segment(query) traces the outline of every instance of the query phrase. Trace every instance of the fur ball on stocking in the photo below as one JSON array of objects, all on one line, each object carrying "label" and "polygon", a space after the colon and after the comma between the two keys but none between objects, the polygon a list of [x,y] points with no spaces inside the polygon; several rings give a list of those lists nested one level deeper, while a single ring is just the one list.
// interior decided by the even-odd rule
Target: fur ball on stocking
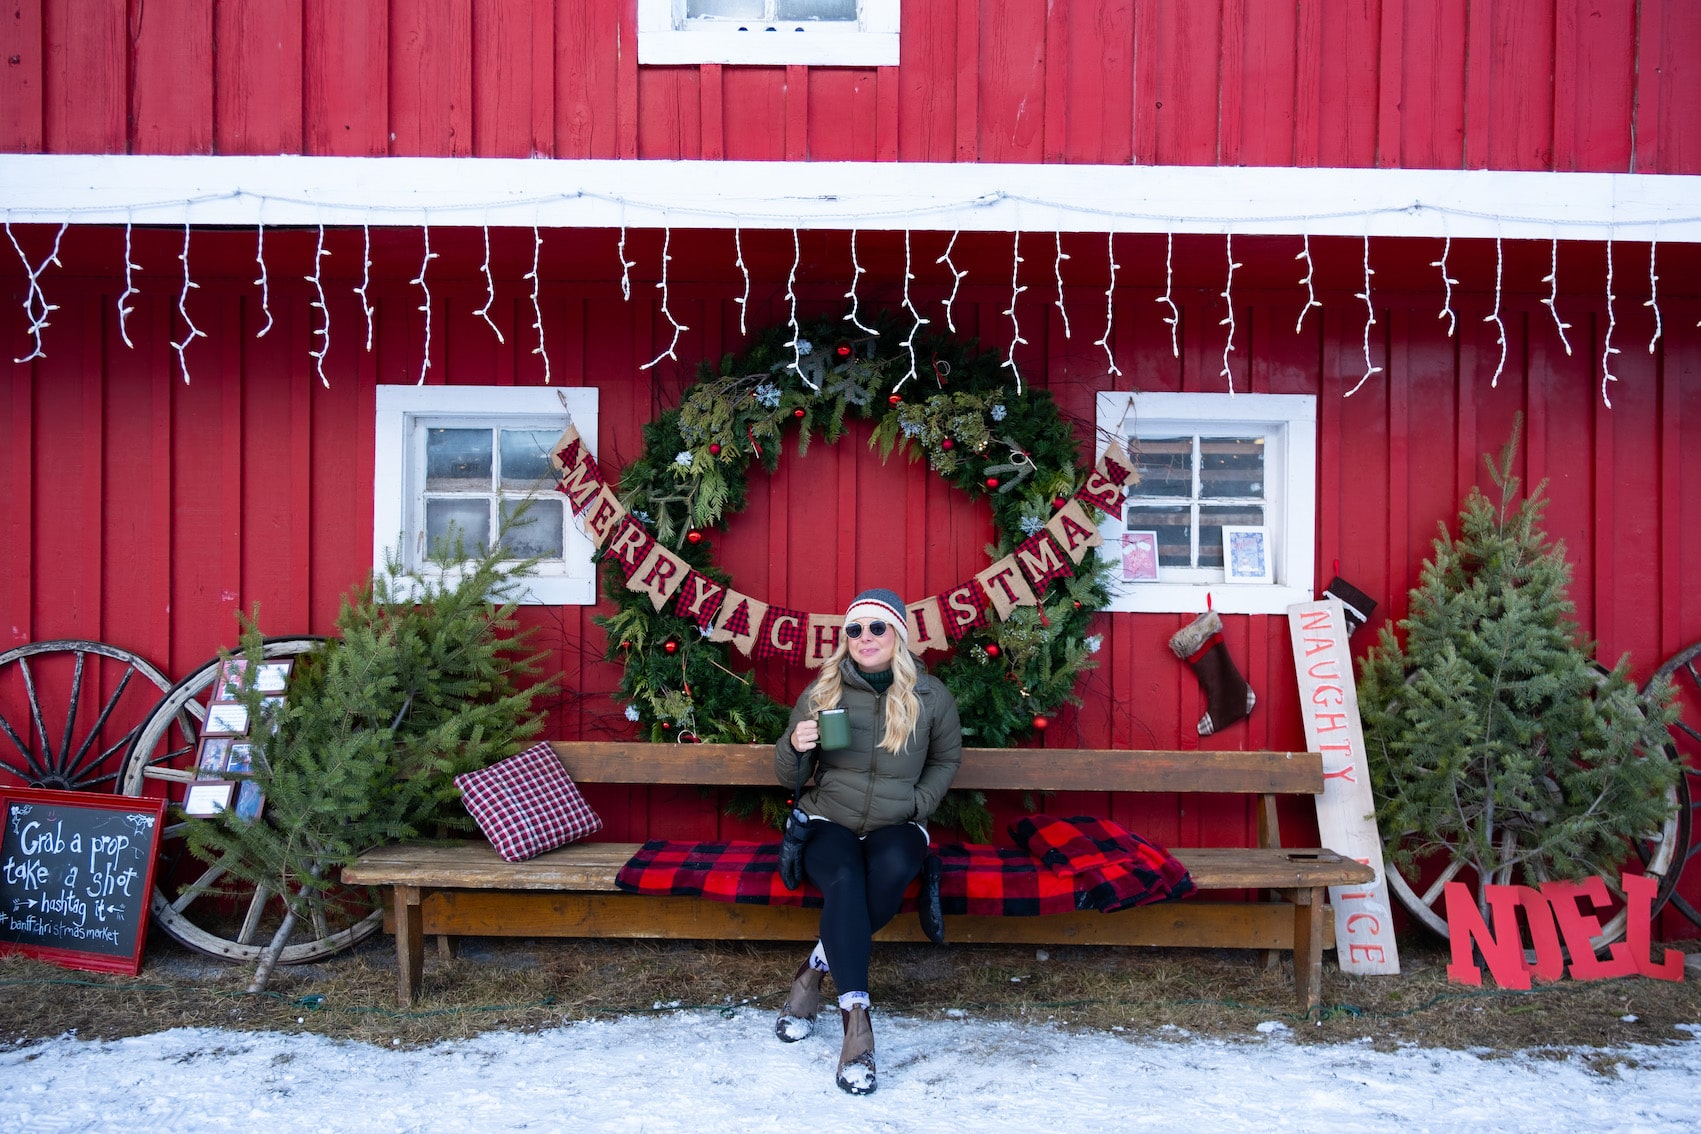
[{"label": "fur ball on stocking", "polygon": [[1208,736],[1248,716],[1255,704],[1255,694],[1237,669],[1224,644],[1222,621],[1215,611],[1206,611],[1168,640],[1173,653],[1193,669],[1207,700],[1207,711],[1197,724],[1198,735]]}]

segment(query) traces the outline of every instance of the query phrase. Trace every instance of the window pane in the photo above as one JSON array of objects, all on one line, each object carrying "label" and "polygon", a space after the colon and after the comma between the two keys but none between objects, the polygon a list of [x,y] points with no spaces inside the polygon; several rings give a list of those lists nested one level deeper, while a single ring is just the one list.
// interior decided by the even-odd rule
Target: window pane
[{"label": "window pane", "polygon": [[491,487],[492,463],[492,431],[488,429],[432,428],[427,430],[426,451],[427,491],[489,491]]},{"label": "window pane", "polygon": [[1242,506],[1200,506],[1200,543],[1199,566],[1221,568],[1223,564],[1222,529],[1223,525],[1236,526],[1262,526],[1264,522],[1264,508],[1256,505]]},{"label": "window pane", "polygon": [[560,434],[543,431],[513,430],[503,429],[500,433],[501,489],[513,491],[528,491],[551,486],[555,479],[548,449]]},{"label": "window pane", "polygon": [[463,553],[470,555],[481,554],[488,548],[490,516],[488,499],[428,499],[426,503],[426,527],[427,545],[432,555],[453,553],[456,539],[461,540]]},{"label": "window pane", "polygon": [[1262,498],[1264,494],[1264,445],[1263,438],[1201,437],[1201,498]]},{"label": "window pane", "polygon": [[562,559],[564,552],[563,501],[556,499],[532,499],[517,522],[513,517],[528,502],[504,500],[501,505],[503,529],[500,538],[501,547],[515,558],[543,557],[549,559]]},{"label": "window pane", "polygon": [[1191,509],[1186,507],[1135,504],[1126,509],[1126,528],[1130,530],[1155,530],[1158,535],[1159,566],[1192,567],[1191,526]]},{"label": "window pane", "polygon": [[855,20],[857,15],[857,0],[778,0],[776,11],[777,18],[791,20]]},{"label": "window pane", "polygon": [[686,13],[688,18],[713,18],[751,20],[759,20],[763,18],[764,8],[763,0],[687,0]]},{"label": "window pane", "polygon": [[1133,440],[1134,450],[1132,454],[1140,479],[1132,492],[1141,497],[1191,498],[1193,490],[1192,455],[1193,437],[1169,438],[1142,438]]}]

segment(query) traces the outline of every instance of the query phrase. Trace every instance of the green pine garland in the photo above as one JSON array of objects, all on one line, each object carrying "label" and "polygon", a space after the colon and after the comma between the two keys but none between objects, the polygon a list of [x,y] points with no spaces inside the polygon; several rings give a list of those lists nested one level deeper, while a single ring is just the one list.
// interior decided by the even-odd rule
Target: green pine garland
[{"label": "green pine garland", "polygon": [[[775,472],[789,436],[801,455],[815,438],[833,444],[843,435],[847,413],[876,421],[874,439],[883,460],[898,448],[990,506],[995,528],[988,563],[1009,554],[1078,489],[1093,463],[1081,460],[1073,431],[1044,389],[1016,393],[997,356],[940,336],[916,335],[917,375],[893,393],[912,365],[903,329],[883,318],[878,336],[847,336],[843,322],[823,320],[802,327],[794,349],[790,325],[771,328],[744,355],[705,364],[678,406],[644,426],[644,451],[619,474],[619,501],[692,568],[723,584],[732,581],[713,565],[711,542],[687,537],[717,527],[745,507],[752,464]],[[1080,703],[1073,686],[1099,644],[1088,633],[1089,619],[1107,602],[1106,563],[1090,551],[1071,577],[1054,580],[1040,597],[1044,609],[1020,607],[1010,618],[970,632],[946,659],[930,667],[958,700],[969,742],[992,747],[1011,745],[1064,702]],[[761,692],[747,674],[734,673],[729,645],[707,641],[694,623],[628,589],[617,565],[610,563],[605,591],[620,609],[599,622],[607,632],[607,656],[625,667],[620,691],[651,740],[698,739],[707,742],[772,743],[783,730],[790,709]]]}]

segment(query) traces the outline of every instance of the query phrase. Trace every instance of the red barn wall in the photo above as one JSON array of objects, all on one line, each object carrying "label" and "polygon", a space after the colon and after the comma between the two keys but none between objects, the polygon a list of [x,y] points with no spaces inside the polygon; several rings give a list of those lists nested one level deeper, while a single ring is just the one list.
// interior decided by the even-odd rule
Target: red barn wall
[{"label": "red barn wall", "polygon": [[893,69],[637,65],[635,0],[272,0],[264,5],[224,0],[9,0],[0,32],[0,152],[389,155],[609,158],[934,161],[1461,168],[1662,173],[1701,173],[1701,7],[1686,0],[1297,0],[1288,4],[1236,0],[913,0],[903,6],[901,64]]}]

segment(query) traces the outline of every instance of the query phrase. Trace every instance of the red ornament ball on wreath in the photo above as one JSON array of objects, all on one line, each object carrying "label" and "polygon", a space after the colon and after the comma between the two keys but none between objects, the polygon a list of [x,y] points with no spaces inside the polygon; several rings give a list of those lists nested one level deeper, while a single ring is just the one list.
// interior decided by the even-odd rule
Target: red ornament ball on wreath
[{"label": "red ornament ball on wreath", "polygon": [[793,414],[794,418],[803,419],[806,415],[806,411],[801,407],[794,409]]},{"label": "red ornament ball on wreath", "polygon": [[718,456],[721,451],[721,445],[718,443],[711,443],[708,447],[708,452],[713,456]]},{"label": "red ornament ball on wreath", "polygon": [[679,643],[674,639],[669,639],[663,643],[663,650],[670,655],[676,653],[679,647]]},{"label": "red ornament ball on wreath", "polygon": [[694,545],[701,542],[704,537],[702,532],[697,529],[691,529],[686,534],[686,541]]},{"label": "red ornament ball on wreath", "polygon": [[1000,480],[996,477],[987,477],[985,480],[985,486],[989,489],[995,489],[999,486]]},{"label": "red ornament ball on wreath", "polygon": [[989,657],[996,658],[1000,655],[1001,651],[1000,647],[996,643],[985,646],[985,651]]},{"label": "red ornament ball on wreath", "polygon": [[1033,727],[1036,731],[1043,731],[1047,729],[1050,723],[1048,718],[1043,715],[1036,715],[1033,719],[1032,723]]},{"label": "red ornament ball on wreath", "polygon": [[895,406],[899,405],[902,401],[901,395],[893,394],[888,397],[888,401],[890,405]]},{"label": "red ornament ball on wreath", "polygon": [[941,440],[941,448],[947,452],[955,448],[955,443],[952,438],[947,437]]}]

